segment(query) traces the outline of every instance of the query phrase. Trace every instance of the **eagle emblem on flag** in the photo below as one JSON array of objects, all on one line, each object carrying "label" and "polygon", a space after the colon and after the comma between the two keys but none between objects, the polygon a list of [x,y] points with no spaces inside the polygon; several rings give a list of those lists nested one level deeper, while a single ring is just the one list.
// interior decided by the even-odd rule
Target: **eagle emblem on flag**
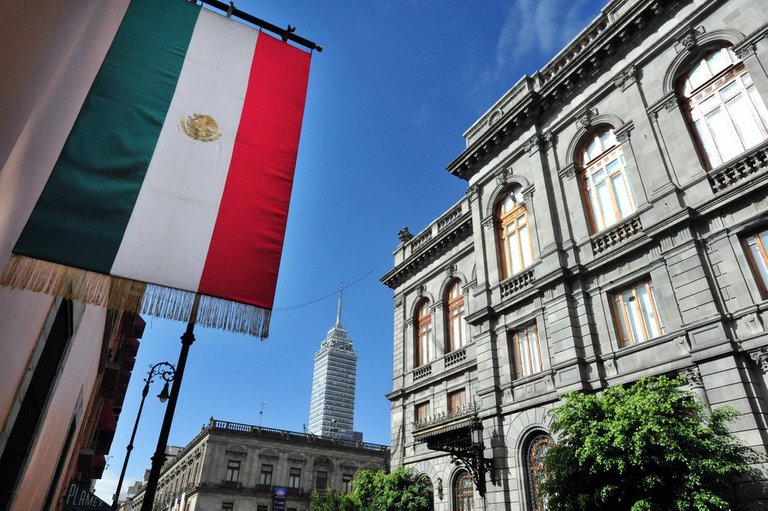
[{"label": "eagle emblem on flag", "polygon": [[179,121],[180,128],[186,135],[195,140],[203,142],[212,142],[220,139],[222,135],[219,131],[218,125],[215,119],[208,115],[195,113]]}]

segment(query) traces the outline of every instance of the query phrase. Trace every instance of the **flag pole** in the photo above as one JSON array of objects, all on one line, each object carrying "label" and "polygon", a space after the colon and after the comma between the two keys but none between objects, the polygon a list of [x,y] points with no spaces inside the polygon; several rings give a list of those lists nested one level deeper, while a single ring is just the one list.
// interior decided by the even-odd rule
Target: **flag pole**
[{"label": "flag pole", "polygon": [[195,338],[193,331],[197,316],[200,299],[200,294],[195,294],[194,300],[186,330],[181,337],[181,348],[172,387],[159,436],[155,453],[151,458],[152,462],[142,504],[141,511],[152,511],[161,469],[167,458],[166,449],[171,426],[187,360],[189,349]]}]

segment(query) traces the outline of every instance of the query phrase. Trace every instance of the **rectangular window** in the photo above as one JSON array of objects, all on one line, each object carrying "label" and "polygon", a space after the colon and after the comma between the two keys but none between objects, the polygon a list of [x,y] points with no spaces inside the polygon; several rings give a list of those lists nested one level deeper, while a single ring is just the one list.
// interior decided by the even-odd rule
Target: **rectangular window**
[{"label": "rectangular window", "polygon": [[221,507],[221,511],[233,511],[234,509],[234,503],[232,502],[224,502]]},{"label": "rectangular window", "polygon": [[343,487],[343,491],[347,493],[351,492],[352,490],[352,485],[353,475],[351,474],[343,474],[342,477]]},{"label": "rectangular window", "polygon": [[259,484],[264,485],[271,485],[272,481],[273,465],[269,464],[261,464],[261,471],[260,475]]},{"label": "rectangular window", "polygon": [[744,237],[743,241],[751,267],[759,286],[761,294],[763,298],[768,298],[768,229]]},{"label": "rectangular window", "polygon": [[239,477],[241,462],[238,460],[229,460],[227,465],[226,476],[225,480],[228,482],[235,482],[239,481]]},{"label": "rectangular window", "polygon": [[328,471],[317,471],[316,476],[316,483],[315,488],[321,490],[327,488],[328,482]]},{"label": "rectangular window", "polygon": [[627,347],[662,335],[663,331],[661,322],[654,299],[652,286],[650,280],[644,280],[613,294],[613,308],[621,347]]},{"label": "rectangular window", "polygon": [[268,506],[266,505],[257,505],[257,511],[268,511]]},{"label": "rectangular window", "polygon": [[522,329],[514,332],[510,335],[510,350],[512,354],[513,368],[514,379],[523,378],[541,372],[543,368],[542,358],[536,324],[532,324]]},{"label": "rectangular window", "polygon": [[300,488],[301,482],[301,469],[297,467],[291,467],[289,475],[289,488]]},{"label": "rectangular window", "polygon": [[466,393],[464,389],[460,389],[462,390],[455,391],[448,394],[448,413],[457,413],[462,411],[466,408],[467,402]]},{"label": "rectangular window", "polygon": [[428,417],[429,413],[429,401],[415,405],[415,420],[417,423],[426,421]]}]

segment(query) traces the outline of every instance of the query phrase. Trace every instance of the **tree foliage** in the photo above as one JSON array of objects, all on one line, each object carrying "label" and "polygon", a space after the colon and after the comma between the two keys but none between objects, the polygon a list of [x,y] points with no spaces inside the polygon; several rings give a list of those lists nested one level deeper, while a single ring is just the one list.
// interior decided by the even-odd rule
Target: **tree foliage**
[{"label": "tree foliage", "polygon": [[310,511],[430,511],[432,507],[432,486],[426,480],[421,478],[411,469],[401,467],[391,472],[382,471],[364,470],[357,473],[352,483],[353,490],[346,494],[335,494],[331,489],[323,497],[314,491],[310,503]]},{"label": "tree foliage", "polygon": [[598,395],[570,393],[565,396],[564,404],[555,410],[552,428],[558,443],[549,449],[546,459],[547,475],[544,485],[551,511],[576,511],[725,510],[734,509],[734,484],[739,477],[755,475],[749,465],[755,453],[732,436],[727,427],[739,414],[727,406],[710,412],[691,392],[680,390],[683,380],[647,376],[628,388],[613,387]]}]

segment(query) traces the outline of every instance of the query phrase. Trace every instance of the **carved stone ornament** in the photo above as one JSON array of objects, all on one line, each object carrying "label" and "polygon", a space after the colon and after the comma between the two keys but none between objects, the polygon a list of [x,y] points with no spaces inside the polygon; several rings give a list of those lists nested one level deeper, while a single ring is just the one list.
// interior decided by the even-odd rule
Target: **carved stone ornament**
[{"label": "carved stone ornament", "polygon": [[398,232],[398,236],[401,242],[405,243],[409,241],[414,237],[407,226],[405,226]]},{"label": "carved stone ornament", "polygon": [[443,482],[441,478],[437,478],[437,495],[440,500],[443,500],[444,496]]},{"label": "carved stone ornament", "polygon": [[499,172],[499,173],[496,177],[496,182],[501,185],[508,183],[513,173],[512,167],[507,167]]},{"label": "carved stone ornament", "polygon": [[453,264],[446,267],[446,274],[448,278],[453,277],[457,270],[457,264]]},{"label": "carved stone ornament", "polygon": [[501,118],[503,113],[501,109],[498,109],[491,113],[491,114],[488,119],[488,127],[492,126],[498,122]]},{"label": "carved stone ornament", "polygon": [[535,188],[533,186],[529,186],[523,193],[523,198],[525,203],[530,203],[533,197],[534,192]]},{"label": "carved stone ornament", "polygon": [[686,50],[690,51],[698,45],[698,36],[704,33],[703,27],[690,27],[689,30],[676,40],[678,43],[683,46]]},{"label": "carved stone ornament", "polygon": [[394,302],[396,307],[400,307],[403,303],[403,296],[401,295],[397,295],[395,298]]},{"label": "carved stone ornament", "polygon": [[749,354],[752,359],[758,366],[764,375],[768,373],[768,348],[762,348],[762,349],[752,352]]},{"label": "carved stone ornament", "polygon": [[544,143],[543,147],[546,149],[550,149],[550,148],[554,147],[557,142],[557,136],[554,132],[550,131],[549,131],[544,134],[543,139],[544,137]]},{"label": "carved stone ornament", "polygon": [[638,71],[636,67],[633,65],[627,68],[620,73],[614,78],[613,82],[616,87],[622,90],[626,90],[630,86],[636,82]]},{"label": "carved stone ornament", "polygon": [[756,44],[753,43],[737,48],[733,51],[740,60],[744,60],[749,57],[756,54]]},{"label": "carved stone ornament", "polygon": [[679,107],[679,102],[677,96],[673,93],[672,95],[664,101],[663,106],[667,111],[672,111],[677,108]]},{"label": "carved stone ornament", "polygon": [[592,123],[593,118],[597,115],[597,109],[588,109],[583,112],[583,113],[579,115],[578,120],[579,125],[585,128],[590,127]]},{"label": "carved stone ornament", "polygon": [[560,170],[559,174],[561,178],[565,178],[572,179],[575,175],[575,171],[576,169],[575,164],[571,163],[566,167],[561,170]]},{"label": "carved stone ornament", "polygon": [[470,200],[474,200],[478,198],[479,196],[480,187],[476,184],[473,184],[468,187],[465,193],[465,194]]},{"label": "carved stone ornament", "polygon": [[634,129],[634,125],[632,121],[631,121],[616,129],[614,133],[616,137],[619,142],[625,142],[629,140],[631,131]]},{"label": "carved stone ornament", "polygon": [[422,284],[423,285],[418,286],[417,290],[418,294],[420,297],[424,295],[426,292],[426,285]]},{"label": "carved stone ornament", "polygon": [[688,381],[690,385],[698,387],[703,386],[703,379],[699,369],[697,366],[693,366],[686,369],[681,372],[681,376],[682,376]]},{"label": "carved stone ornament", "polygon": [[495,221],[494,217],[493,216],[489,216],[484,219],[483,219],[481,223],[484,228],[487,229],[492,229],[494,225]]},{"label": "carved stone ornament", "polygon": [[540,148],[541,145],[544,141],[543,136],[537,133],[532,136],[531,138],[526,141],[524,145],[524,149],[526,153],[530,155]]}]

